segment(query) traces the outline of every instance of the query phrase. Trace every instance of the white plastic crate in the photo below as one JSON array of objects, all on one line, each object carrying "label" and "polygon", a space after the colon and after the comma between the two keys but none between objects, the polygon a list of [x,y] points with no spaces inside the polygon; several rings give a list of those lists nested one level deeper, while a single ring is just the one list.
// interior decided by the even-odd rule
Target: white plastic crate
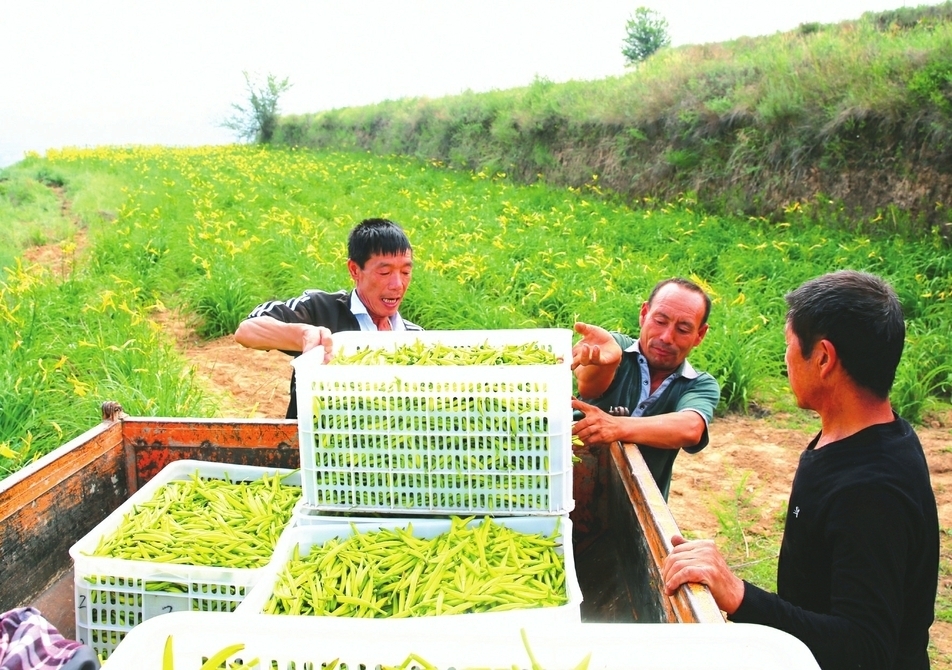
[{"label": "white plastic crate", "polygon": [[[378,519],[361,518],[352,521],[345,519],[335,523],[328,520],[292,528],[282,539],[282,547],[277,551],[274,559],[267,567],[264,575],[238,608],[236,614],[270,616],[279,619],[318,618],[339,618],[331,616],[264,615],[264,609],[272,594],[280,572],[291,558],[296,546],[302,556],[308,555],[312,547],[319,546],[334,538],[349,538],[356,532],[363,533],[379,530],[412,527],[413,537],[431,538],[451,530],[450,518]],[[563,555],[567,603],[560,606],[537,607],[507,611],[454,614],[450,615],[417,617],[429,620],[450,618],[460,620],[474,620],[489,619],[505,621],[510,619],[559,625],[580,623],[580,606],[583,599],[576,573],[572,543],[572,524],[568,516],[497,517],[494,521],[513,530],[528,534],[541,534],[547,537],[555,533],[559,544],[557,552]],[[476,517],[469,522],[470,526],[481,524],[483,519]]]},{"label": "white plastic crate", "polygon": [[280,670],[327,667],[335,658],[340,669],[398,667],[412,653],[441,670],[452,668],[533,668],[521,636],[523,629],[538,666],[550,670],[571,670],[590,654],[589,670],[636,668],[650,670],[819,670],[815,660],[805,644],[780,630],[752,624],[605,624],[583,623],[554,626],[530,621],[485,619],[460,621],[454,617],[394,620],[340,619],[329,617],[243,617],[197,612],[182,612],[155,618],[134,629],[108,659],[107,670],[161,670],[165,642],[171,635],[174,668],[197,669],[214,654],[237,643],[245,647],[226,658],[228,663],[242,662],[241,667]]},{"label": "white plastic crate", "polygon": [[310,351],[292,362],[296,372],[300,446],[305,505],[319,511],[518,515],[567,514],[572,508],[571,366],[572,331],[563,328],[485,331],[343,332],[334,334],[334,351],[349,354],[365,348],[392,350],[410,344],[458,346],[539,344],[562,360],[554,365],[323,365],[323,350]]},{"label": "white plastic crate", "polygon": [[[176,481],[187,481],[197,473],[203,479],[228,479],[233,482],[256,481],[265,476],[286,475],[285,484],[301,486],[300,471],[189,460],[179,460],[169,464],[70,549],[74,570],[76,638],[106,658],[133,627],[155,616],[175,611],[199,610],[217,612],[233,612],[265,572],[265,567],[250,569],[202,566],[142,561],[87,555],[95,550],[101,538],[112,533],[134,507],[150,500],[163,486]],[[161,590],[166,583],[176,584],[181,591]],[[301,506],[299,501],[288,523],[289,530]],[[274,551],[279,551],[282,539]]]},{"label": "white plastic crate", "polygon": [[[395,515],[391,514],[384,514],[364,515],[342,512],[323,512],[303,504],[295,513],[293,523],[295,527],[332,524],[348,524],[353,523],[359,525],[370,523],[380,523],[382,519],[397,518],[402,520],[414,518],[406,514]],[[432,514],[423,514],[418,518],[436,518]]]}]

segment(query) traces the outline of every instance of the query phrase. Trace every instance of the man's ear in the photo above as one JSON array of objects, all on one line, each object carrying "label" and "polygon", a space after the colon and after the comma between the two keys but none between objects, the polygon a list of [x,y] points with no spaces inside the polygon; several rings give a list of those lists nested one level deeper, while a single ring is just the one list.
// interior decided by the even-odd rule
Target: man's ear
[{"label": "man's ear", "polygon": [[641,307],[640,311],[639,320],[639,326],[643,326],[647,314],[649,310],[649,306],[648,302],[644,302]]},{"label": "man's ear", "polygon": [[359,276],[360,267],[358,266],[356,262],[351,259],[348,259],[347,264],[348,271],[355,284]]},{"label": "man's ear", "polygon": [[705,322],[698,330],[698,335],[695,342],[694,346],[699,345],[703,340],[709,328],[709,324]]},{"label": "man's ear", "polygon": [[838,354],[832,342],[826,339],[821,339],[817,341],[810,359],[814,359],[821,377],[825,377],[833,372],[839,364]]}]

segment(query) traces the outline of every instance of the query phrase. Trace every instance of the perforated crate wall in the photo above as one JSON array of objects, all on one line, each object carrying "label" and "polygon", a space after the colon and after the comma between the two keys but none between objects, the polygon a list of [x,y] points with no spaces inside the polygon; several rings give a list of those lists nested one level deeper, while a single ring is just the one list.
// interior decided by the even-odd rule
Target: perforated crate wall
[{"label": "perforated crate wall", "polygon": [[448,514],[490,513],[520,515],[566,513],[573,508],[571,489],[571,331],[563,328],[489,331],[436,331],[392,333],[350,332],[334,334],[335,351],[351,352],[364,347],[391,349],[418,341],[460,346],[538,343],[562,358],[556,365],[472,365],[468,366],[322,365],[323,351],[310,352],[295,360],[304,499],[307,506],[322,511],[409,512]]},{"label": "perforated crate wall", "polygon": [[77,572],[75,580],[76,634],[78,640],[90,646],[103,658],[107,658],[130,630],[144,621],[161,614],[181,611],[234,612],[263,573],[263,568],[254,570],[233,570],[192,567],[179,568],[164,576],[159,571],[159,564],[102,559],[90,562],[85,568],[93,573]]}]

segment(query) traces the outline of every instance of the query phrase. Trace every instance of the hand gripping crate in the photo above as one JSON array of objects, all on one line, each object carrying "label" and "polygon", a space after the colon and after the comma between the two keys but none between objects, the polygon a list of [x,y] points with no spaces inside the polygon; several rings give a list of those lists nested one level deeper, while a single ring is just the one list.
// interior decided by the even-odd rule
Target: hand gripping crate
[{"label": "hand gripping crate", "polygon": [[[171,482],[189,480],[197,473],[202,480],[257,481],[265,476],[284,475],[283,483],[300,487],[300,472],[293,470],[187,460],[179,460],[168,465],[85,536],[69,549],[74,568],[74,589],[77,639],[91,647],[103,657],[107,657],[133,627],[154,616],[176,611],[199,610],[221,612],[233,612],[265,572],[265,568],[235,568],[141,561],[91,555],[102,538],[109,535],[121,525],[125,516],[135,507],[151,500],[160,489]],[[290,529],[301,506],[300,500],[289,518],[286,530]],[[275,548],[277,552],[286,533],[282,533],[282,539]]]},{"label": "hand gripping crate", "polygon": [[[529,621],[481,619],[461,621],[454,617],[392,620],[252,616],[246,617],[200,612],[180,612],[152,619],[133,630],[108,659],[107,670],[162,670],[165,645],[171,636],[172,664],[175,669],[196,669],[221,651],[227,666],[261,670],[328,669],[335,660],[338,668],[424,667],[422,660],[438,670],[453,668],[544,668],[548,670],[572,670],[588,656],[588,670],[697,670],[819,670],[809,649],[798,639],[777,629],[754,624],[714,625],[584,623],[556,626]],[[412,654],[421,660],[402,665]],[[537,664],[532,664],[526,644]]]},{"label": "hand gripping crate", "polygon": [[[384,529],[411,529],[414,538],[432,538],[451,530],[452,521],[448,518],[429,517],[409,519],[390,518],[384,519],[361,519],[354,523],[343,520],[333,521],[329,519],[322,523],[295,527],[282,539],[282,546],[266,569],[266,573],[248,595],[236,611],[236,616],[250,616],[261,615],[283,620],[337,618],[348,617],[315,615],[265,614],[266,606],[275,590],[280,575],[297,550],[301,556],[308,556],[315,547],[320,547],[334,538],[347,539],[357,533],[362,534]],[[581,620],[580,608],[583,597],[577,578],[572,545],[572,525],[569,516],[552,515],[524,517],[503,516],[492,520],[498,524],[520,533],[556,538],[556,553],[562,555],[566,601],[563,605],[518,607],[504,611],[448,613],[441,616],[434,613],[412,617],[429,620],[451,619],[459,621],[461,626],[472,625],[487,621],[503,625],[507,622],[521,621],[556,626],[576,624]],[[375,582],[374,597],[396,591],[391,584],[381,583]],[[465,526],[470,529],[477,529],[484,520],[474,516]],[[454,572],[463,559],[455,559],[447,568]],[[400,622],[401,617],[381,615],[377,618]],[[520,568],[531,572],[533,564],[521,561]],[[431,596],[441,600],[438,587]],[[495,566],[491,570],[505,570],[505,567]],[[407,587],[398,587],[408,592],[414,589]],[[357,570],[373,568],[357,566]],[[394,598],[401,598],[396,592]],[[328,570],[338,569],[332,566]]]},{"label": "hand gripping crate", "polygon": [[461,347],[536,344],[558,356],[559,364],[507,365],[323,365],[323,349],[308,352],[292,362],[296,372],[300,446],[305,508],[322,512],[358,512],[520,515],[566,514],[572,509],[571,360],[572,331],[565,329],[398,332],[343,332],[334,334],[334,351],[348,355],[365,348],[392,350],[417,343]]}]

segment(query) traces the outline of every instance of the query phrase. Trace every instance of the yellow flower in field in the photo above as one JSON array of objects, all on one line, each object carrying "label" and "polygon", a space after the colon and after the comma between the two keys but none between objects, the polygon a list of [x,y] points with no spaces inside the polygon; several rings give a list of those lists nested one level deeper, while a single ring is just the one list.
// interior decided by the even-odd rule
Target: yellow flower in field
[{"label": "yellow flower in field", "polygon": [[713,298],[718,294],[708,282],[697,275],[693,273],[689,276],[693,282],[699,286],[709,295]]},{"label": "yellow flower in field", "polygon": [[82,308],[83,311],[87,311],[91,310],[103,313],[108,309],[115,307],[115,300],[116,294],[112,291],[107,289],[101,292],[99,296],[101,302],[97,309],[96,305],[88,304]]}]

